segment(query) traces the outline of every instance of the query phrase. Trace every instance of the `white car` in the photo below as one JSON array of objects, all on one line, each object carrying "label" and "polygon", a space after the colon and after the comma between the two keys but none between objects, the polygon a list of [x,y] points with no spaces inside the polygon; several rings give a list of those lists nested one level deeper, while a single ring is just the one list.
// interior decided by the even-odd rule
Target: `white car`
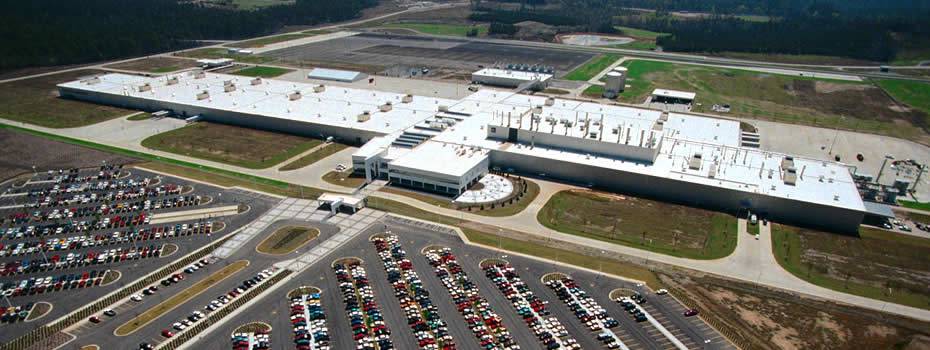
[{"label": "white car", "polygon": [[130,297],[131,300],[137,302],[141,302],[142,300],[142,296],[138,294],[135,294]]},{"label": "white car", "polygon": [[660,290],[656,290],[656,294],[659,295],[664,295],[668,293],[668,290],[666,289],[658,289]]}]

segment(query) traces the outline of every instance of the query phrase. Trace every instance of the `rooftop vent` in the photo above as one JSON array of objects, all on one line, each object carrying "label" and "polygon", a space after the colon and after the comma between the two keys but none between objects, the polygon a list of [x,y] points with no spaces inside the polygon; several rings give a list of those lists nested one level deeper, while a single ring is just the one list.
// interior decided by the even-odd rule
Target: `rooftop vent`
[{"label": "rooftop vent", "polygon": [[151,91],[152,88],[149,82],[137,87],[138,92],[142,92]]},{"label": "rooftop vent", "polygon": [[555,101],[556,100],[552,97],[548,97],[545,102],[545,106],[553,106]]},{"label": "rooftop vent", "polygon": [[391,102],[389,101],[379,107],[379,110],[382,112],[388,112],[392,110],[393,106]]},{"label": "rooftop vent", "polygon": [[411,103],[413,100],[413,96],[412,94],[408,94],[402,97],[402,103]]},{"label": "rooftop vent", "polygon": [[225,84],[224,87],[224,92],[232,92],[236,90],[236,86],[234,84],[230,83],[231,84]]},{"label": "rooftop vent", "polygon": [[196,79],[200,79],[205,78],[206,75],[205,74],[203,71],[197,71],[193,73],[194,78]]},{"label": "rooftop vent", "polygon": [[196,95],[198,101],[199,100],[204,100],[209,98],[210,96],[208,91],[206,90],[204,90]]},{"label": "rooftop vent", "polygon": [[449,108],[449,107],[445,105],[441,105],[438,107],[438,111],[443,112],[448,112]]},{"label": "rooftop vent", "polygon": [[174,85],[179,83],[179,81],[178,77],[175,76],[175,77],[168,78],[166,82],[166,85]]},{"label": "rooftop vent", "polygon": [[256,77],[250,81],[250,83],[252,86],[259,85],[262,83],[262,79],[260,77]]},{"label": "rooftop vent", "polygon": [[358,115],[357,118],[357,122],[365,122],[370,120],[371,119],[371,115],[370,111],[364,111],[364,112]]},{"label": "rooftop vent", "polygon": [[290,101],[294,101],[299,100],[302,96],[300,92],[298,91],[294,91],[288,95],[288,97]]},{"label": "rooftop vent", "polygon": [[326,89],[325,85],[320,84],[322,85],[315,86],[313,90],[316,93],[320,93],[325,91]]}]

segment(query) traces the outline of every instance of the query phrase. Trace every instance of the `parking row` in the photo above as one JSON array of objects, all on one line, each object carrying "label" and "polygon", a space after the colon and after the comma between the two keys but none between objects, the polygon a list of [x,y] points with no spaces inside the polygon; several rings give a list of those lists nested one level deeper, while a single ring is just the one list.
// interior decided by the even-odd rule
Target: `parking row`
[{"label": "parking row", "polygon": [[134,260],[160,257],[163,246],[153,244],[146,247],[126,247],[97,251],[91,251],[83,253],[70,253],[63,256],[58,254],[42,259],[23,259],[0,263],[0,276],[8,276],[51,271],[56,270],[74,268]]},{"label": "parking row", "polygon": [[144,228],[134,228],[127,231],[117,231],[109,234],[83,235],[24,242],[13,244],[5,244],[0,241],[0,257],[15,256],[62,251],[118,244],[143,242],[167,238],[187,236],[199,234],[208,234],[213,232],[214,222],[200,218],[197,222],[180,224],[166,225]]},{"label": "parking row", "polygon": [[255,332],[248,332],[236,333],[232,335],[232,350],[266,350],[271,349],[270,331],[257,331]]},{"label": "parking row", "polygon": [[71,183],[66,185],[55,184],[50,186],[44,186],[34,185],[29,187],[23,192],[14,193],[29,198],[38,198],[50,196],[77,195],[116,190],[131,191],[140,188],[146,187],[154,182],[149,178],[142,178],[144,179],[106,180],[94,182]]},{"label": "parking row", "polygon": [[182,187],[174,184],[169,184],[152,187],[147,187],[150,183],[150,179],[146,178],[142,181],[128,180],[127,186],[104,193],[91,192],[98,187],[106,187],[107,183],[92,185],[80,186],[82,190],[73,192],[41,194],[41,191],[31,191],[26,193],[27,198],[36,198],[35,201],[23,204],[27,208],[38,208],[96,204],[102,202],[107,202],[151,199],[163,196],[176,195],[182,193]]},{"label": "parking row", "polygon": [[76,168],[52,170],[48,170],[43,177],[28,181],[27,185],[31,183],[43,183],[66,184],[86,182],[117,179],[123,174],[122,165],[103,165],[96,172],[89,175],[82,175],[82,171]]},{"label": "parking row", "polygon": [[456,348],[454,340],[445,321],[441,318],[438,308],[432,301],[428,291],[424,288],[423,283],[401,245],[396,235],[386,234],[373,237],[372,241],[375,246],[395,295],[404,311],[407,323],[413,332],[419,347],[423,349],[435,349],[452,350]]},{"label": "parking row", "polygon": [[[167,328],[162,330],[161,335],[166,338],[172,337],[176,334],[170,330],[173,329],[179,332],[185,330],[206,317],[205,313],[208,314],[217,310],[228,304],[240,296],[248,290],[256,286],[273,274],[272,269],[267,269],[260,272],[251,278],[246,280],[225,294],[219,296],[203,307],[204,311],[196,310],[192,311],[188,316],[172,323],[170,329]],[[168,278],[167,281],[174,281],[167,284],[168,285],[178,282],[172,280],[180,274],[175,274]],[[166,280],[162,280],[164,286]]]},{"label": "parking row", "polygon": [[602,342],[609,349],[615,349],[619,348],[625,350],[630,349],[624,342],[612,329],[618,326],[619,322],[607,314],[606,310],[584,291],[578,285],[575,281],[566,276],[560,276],[560,278],[555,278],[546,282],[546,285],[551,288],[562,302],[566,304],[578,319],[590,330],[597,333],[597,339]]},{"label": "parking row", "polygon": [[512,307],[541,342],[546,349],[580,349],[581,347],[574,338],[570,336],[567,330],[556,317],[552,316],[546,306],[547,302],[540,299],[520,278],[515,268],[505,261],[498,260],[483,263],[482,267],[486,276],[492,281],[511,303]]},{"label": "parking row", "polygon": [[38,277],[34,277],[26,279],[3,282],[0,286],[0,295],[7,297],[14,297],[47,293],[71,289],[85,288],[100,285],[106,275],[111,270],[93,270],[80,273],[74,273],[55,276]]},{"label": "parking row", "polygon": [[321,301],[319,292],[313,293],[303,293],[291,298],[290,309],[290,321],[293,328],[294,340],[296,350],[330,350],[330,337],[328,328],[326,324],[326,316]]},{"label": "parking row", "polygon": [[118,214],[145,212],[162,209],[186,207],[199,205],[203,198],[199,196],[180,196],[169,198],[150,200],[142,200],[109,204],[102,204],[98,206],[85,206],[33,211],[19,211],[9,214],[12,223],[16,225],[21,225],[31,223],[38,223],[68,219],[78,219],[82,218]]},{"label": "parking row", "polygon": [[471,280],[456,259],[450,248],[427,248],[424,252],[425,257],[433,268],[436,275],[440,280],[473,333],[478,340],[482,348],[488,349],[515,350],[520,348],[507,328],[503,325],[501,317],[493,311],[488,301],[480,295],[477,285]]},{"label": "parking row", "polygon": [[6,324],[20,322],[25,321],[31,312],[35,304],[34,302],[30,302],[25,305],[16,306],[10,305],[4,306],[0,306],[0,324]]},{"label": "parking row", "polygon": [[375,299],[374,293],[369,281],[365,269],[358,260],[352,260],[345,263],[334,263],[333,268],[337,277],[348,317],[353,331],[353,338],[356,342],[356,350],[389,350],[394,348],[390,330],[385,323],[383,315]]}]

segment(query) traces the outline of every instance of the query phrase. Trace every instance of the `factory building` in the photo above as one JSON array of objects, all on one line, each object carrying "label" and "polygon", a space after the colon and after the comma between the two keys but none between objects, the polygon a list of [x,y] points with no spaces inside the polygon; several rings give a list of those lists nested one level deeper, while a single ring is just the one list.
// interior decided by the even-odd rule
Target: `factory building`
[{"label": "factory building", "polygon": [[532,90],[542,90],[546,88],[553,77],[552,74],[524,71],[503,69],[491,68],[485,68],[472,73],[472,81],[476,83],[487,85],[514,88],[524,86]]},{"label": "factory building", "polygon": [[183,115],[200,115],[203,119],[316,136],[333,136],[362,146],[352,156],[353,169],[368,180],[383,179],[393,184],[457,197],[481,180],[492,169],[610,189],[614,191],[731,212],[747,209],[780,222],[838,231],[855,232],[867,211],[847,167],[843,164],[742,147],[739,122],[687,114],[528,95],[485,89],[458,100],[451,100],[270,80],[261,80],[210,73],[185,74],[156,78],[111,74],[58,85],[61,96],[145,110],[170,110]]}]

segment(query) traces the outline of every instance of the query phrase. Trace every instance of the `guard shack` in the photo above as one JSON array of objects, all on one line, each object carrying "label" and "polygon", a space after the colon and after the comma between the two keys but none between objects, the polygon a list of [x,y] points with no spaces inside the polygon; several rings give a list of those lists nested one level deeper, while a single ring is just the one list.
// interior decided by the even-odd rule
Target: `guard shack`
[{"label": "guard shack", "polygon": [[322,207],[328,207],[332,216],[341,211],[344,211],[350,213],[354,213],[365,207],[366,201],[364,198],[360,198],[345,194],[329,193],[324,193],[317,199]]}]

